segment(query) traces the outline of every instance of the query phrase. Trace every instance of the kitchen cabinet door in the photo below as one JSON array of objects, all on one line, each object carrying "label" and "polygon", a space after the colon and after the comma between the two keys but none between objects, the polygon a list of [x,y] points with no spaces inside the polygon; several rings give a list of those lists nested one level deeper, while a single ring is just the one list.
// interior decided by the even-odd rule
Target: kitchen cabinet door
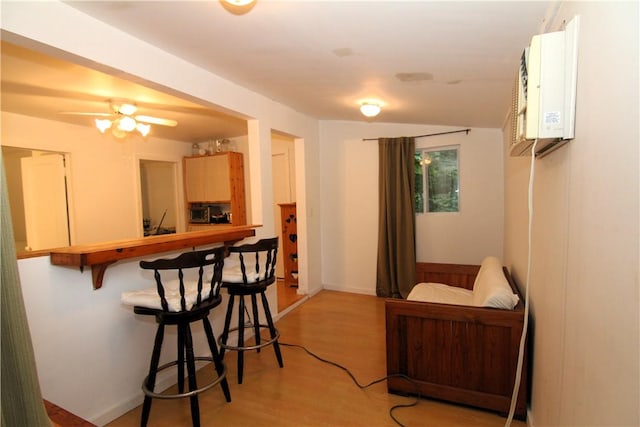
[{"label": "kitchen cabinet door", "polygon": [[206,175],[207,163],[205,157],[195,157],[193,158],[185,158],[184,164],[185,194],[187,202],[203,201],[206,194],[205,186],[207,181]]},{"label": "kitchen cabinet door", "polygon": [[229,213],[232,225],[243,225],[247,222],[245,202],[243,154],[238,152],[225,152],[211,155],[184,157],[184,183],[187,215],[191,207],[211,207],[220,213]]},{"label": "kitchen cabinet door", "polygon": [[229,155],[212,155],[214,156],[191,157],[185,159],[185,180],[187,184],[185,187],[187,202],[227,202],[231,200],[230,178],[229,173]]}]

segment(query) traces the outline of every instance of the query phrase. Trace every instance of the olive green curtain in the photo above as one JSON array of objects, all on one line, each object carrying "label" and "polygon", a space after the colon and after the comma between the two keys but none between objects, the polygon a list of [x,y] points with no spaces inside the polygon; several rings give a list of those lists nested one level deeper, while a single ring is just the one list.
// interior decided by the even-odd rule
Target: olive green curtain
[{"label": "olive green curtain", "polygon": [[415,188],[414,162],[415,142],[413,137],[402,137],[398,138],[382,138],[378,139],[379,147],[379,227],[376,294],[381,297],[406,298],[415,283],[415,266],[416,262],[415,247],[415,217],[414,210]]},{"label": "olive green curtain", "polygon": [[53,425],[47,415],[42,398],[38,380],[30,334],[25,311],[18,272],[10,210],[8,202],[5,173],[0,150],[0,177],[1,185],[0,220],[1,250],[0,254],[1,274],[0,278],[1,310],[1,422],[3,427],[22,426],[44,427]]}]

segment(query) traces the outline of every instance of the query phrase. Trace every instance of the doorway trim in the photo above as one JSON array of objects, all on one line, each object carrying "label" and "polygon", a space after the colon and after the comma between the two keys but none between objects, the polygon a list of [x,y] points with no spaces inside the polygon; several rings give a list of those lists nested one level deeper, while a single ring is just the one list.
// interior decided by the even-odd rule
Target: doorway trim
[{"label": "doorway trim", "polygon": [[141,225],[143,222],[143,208],[140,165],[140,161],[151,161],[164,162],[173,164],[174,178],[176,186],[176,190],[174,195],[176,210],[175,214],[176,220],[176,233],[181,233],[186,231],[185,224],[185,218],[184,205],[184,195],[183,182],[182,159],[176,160],[175,156],[167,156],[160,154],[136,154],[133,159],[134,163],[134,184],[136,201],[135,206],[136,211],[135,214],[137,223],[136,232],[138,238],[142,238],[144,235],[143,227]]}]

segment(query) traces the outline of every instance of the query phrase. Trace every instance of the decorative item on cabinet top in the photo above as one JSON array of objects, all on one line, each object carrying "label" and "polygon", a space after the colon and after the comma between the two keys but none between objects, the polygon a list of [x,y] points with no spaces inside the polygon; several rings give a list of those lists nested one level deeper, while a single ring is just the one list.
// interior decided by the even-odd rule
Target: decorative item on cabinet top
[{"label": "decorative item on cabinet top", "polygon": [[235,141],[226,138],[224,139],[213,139],[206,141],[192,144],[192,156],[203,155],[211,155],[216,153],[231,152],[237,152],[237,145]]}]

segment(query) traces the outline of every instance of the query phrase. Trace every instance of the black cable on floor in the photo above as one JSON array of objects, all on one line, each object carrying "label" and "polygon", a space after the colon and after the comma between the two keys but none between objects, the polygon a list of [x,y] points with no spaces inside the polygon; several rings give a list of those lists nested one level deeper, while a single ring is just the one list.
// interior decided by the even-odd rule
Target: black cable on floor
[{"label": "black cable on floor", "polygon": [[398,404],[391,407],[389,411],[389,415],[395,423],[402,427],[406,427],[394,416],[395,409],[412,407],[417,405],[420,399],[420,390],[418,384],[411,378],[403,374],[392,374],[373,381],[365,385],[361,385],[355,377],[349,370],[349,369],[335,362],[323,358],[315,354],[303,346],[296,344],[292,344],[279,341],[279,345],[301,349],[311,356],[322,362],[329,364],[342,370],[348,374],[352,380],[360,389],[364,389],[393,377],[397,377],[402,378],[409,382],[414,386],[416,390],[415,394],[416,398],[414,402],[406,404]]}]

